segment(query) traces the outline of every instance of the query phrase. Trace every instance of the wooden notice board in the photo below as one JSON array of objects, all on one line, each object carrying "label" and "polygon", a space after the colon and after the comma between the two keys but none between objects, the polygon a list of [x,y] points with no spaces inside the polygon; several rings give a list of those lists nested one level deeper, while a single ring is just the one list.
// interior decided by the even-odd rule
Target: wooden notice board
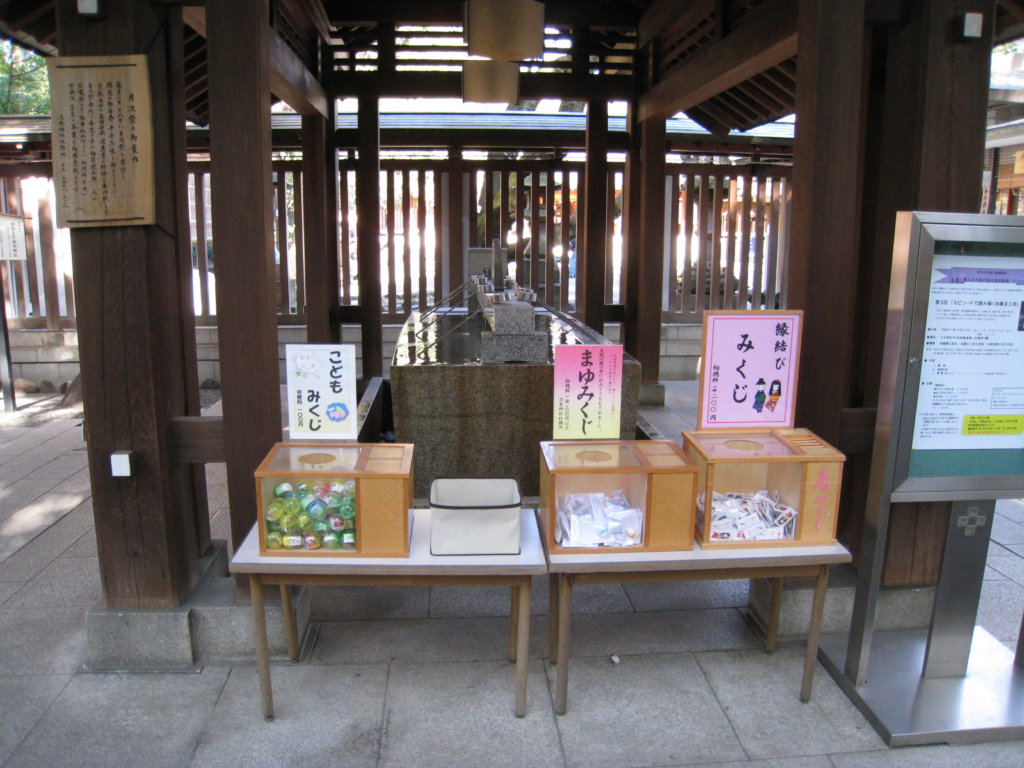
[{"label": "wooden notice board", "polygon": [[152,120],[147,60],[144,55],[57,57],[47,60],[51,92],[53,173],[56,190],[58,226],[77,227],[144,225],[154,223],[155,213]]}]

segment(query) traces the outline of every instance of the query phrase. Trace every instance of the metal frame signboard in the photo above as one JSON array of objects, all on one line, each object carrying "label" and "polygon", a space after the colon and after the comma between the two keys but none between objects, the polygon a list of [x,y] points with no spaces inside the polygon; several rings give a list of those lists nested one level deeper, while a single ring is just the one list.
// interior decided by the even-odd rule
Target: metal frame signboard
[{"label": "metal frame signboard", "polygon": [[894,454],[892,501],[914,501],[1005,498],[1024,495],[1024,228],[1015,217],[915,214],[897,229],[901,239],[897,246],[907,257],[905,288],[901,297],[895,287],[890,297],[890,313],[901,307],[903,316],[896,385],[903,385],[893,402]]},{"label": "metal frame signboard", "polygon": [[[1024,497],[1024,217],[942,213],[902,212],[897,216],[879,399],[851,629],[845,646],[822,643],[823,663],[890,745],[980,740],[984,738],[1018,738],[1024,735],[1024,675],[1017,674],[1012,653],[975,625],[996,499]],[[925,631],[875,632],[874,625],[892,503],[924,501],[951,502],[947,533],[929,628]]]}]

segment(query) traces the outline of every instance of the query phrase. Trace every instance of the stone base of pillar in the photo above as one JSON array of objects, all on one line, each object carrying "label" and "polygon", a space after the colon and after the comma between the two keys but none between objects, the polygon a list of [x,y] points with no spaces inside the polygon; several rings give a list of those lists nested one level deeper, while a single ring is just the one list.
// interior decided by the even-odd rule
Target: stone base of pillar
[{"label": "stone base of pillar", "polygon": [[[199,560],[200,574],[197,586],[180,607],[164,610],[109,610],[101,601],[87,611],[87,667],[94,671],[194,671],[204,663],[229,663],[254,660],[255,655],[250,602],[237,594],[236,581],[228,572],[227,544],[223,541],[213,541],[205,556]],[[279,607],[269,600],[277,595],[276,590],[268,590],[266,613],[269,648],[272,657],[286,659],[287,653],[283,617]],[[306,638],[310,615],[309,590],[292,588],[299,638]]]}]

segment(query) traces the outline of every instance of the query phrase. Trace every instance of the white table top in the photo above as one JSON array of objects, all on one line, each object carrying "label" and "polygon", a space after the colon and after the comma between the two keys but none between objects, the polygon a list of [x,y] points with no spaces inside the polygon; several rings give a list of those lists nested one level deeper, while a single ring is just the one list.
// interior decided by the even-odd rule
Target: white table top
[{"label": "white table top", "polygon": [[320,554],[277,556],[260,554],[258,525],[253,527],[232,559],[229,568],[234,573],[337,575],[388,575],[393,576],[414,575],[461,576],[492,575],[533,575],[547,573],[546,562],[534,511],[526,508],[521,511],[521,552],[517,555],[431,555],[430,550],[430,509],[415,509],[411,513],[411,544],[409,558],[382,558]]},{"label": "white table top", "polygon": [[821,546],[789,546],[701,549],[699,544],[695,543],[694,549],[686,551],[641,552],[582,552],[578,554],[549,554],[549,570],[553,573],[581,573],[704,570],[721,570],[733,568],[808,566],[845,563],[851,560],[851,553],[840,544]]}]

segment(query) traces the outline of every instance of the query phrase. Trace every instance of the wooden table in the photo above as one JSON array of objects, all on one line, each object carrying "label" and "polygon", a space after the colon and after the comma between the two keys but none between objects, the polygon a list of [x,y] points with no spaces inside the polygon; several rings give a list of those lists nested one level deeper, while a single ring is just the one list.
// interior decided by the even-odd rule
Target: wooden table
[{"label": "wooden table", "polygon": [[269,556],[259,554],[258,531],[254,526],[229,564],[232,573],[249,573],[254,633],[263,713],[267,721],[273,718],[270,666],[264,604],[264,585],[279,585],[289,656],[294,661],[298,661],[299,649],[295,617],[289,590],[289,585],[462,585],[511,587],[509,656],[516,663],[515,714],[520,717],[525,715],[530,612],[531,576],[547,573],[544,554],[533,509],[522,510],[522,546],[520,555],[456,556],[433,556],[430,552],[430,510],[411,510],[411,544],[409,558],[373,558],[320,555],[298,556]]},{"label": "wooden table", "polygon": [[697,544],[692,551],[549,554],[550,589],[549,608],[549,658],[556,661],[555,712],[565,714],[567,698],[572,587],[577,584],[653,582],[683,580],[710,580],[768,578],[773,579],[773,590],[765,645],[769,653],[775,649],[781,608],[783,578],[793,576],[816,578],[800,696],[804,702],[810,698],[824,606],[829,566],[850,561],[852,555],[843,547],[837,544],[832,546],[795,547],[772,547],[702,550]]}]

